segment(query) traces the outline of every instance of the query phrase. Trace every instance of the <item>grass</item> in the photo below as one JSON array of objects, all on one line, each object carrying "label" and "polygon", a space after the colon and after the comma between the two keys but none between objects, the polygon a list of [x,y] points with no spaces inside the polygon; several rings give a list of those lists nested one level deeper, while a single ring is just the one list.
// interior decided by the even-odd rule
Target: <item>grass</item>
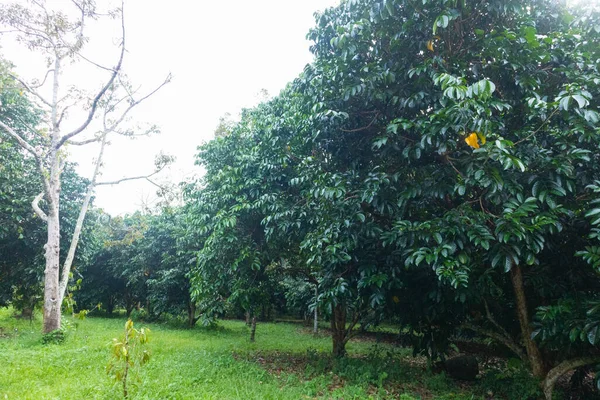
[{"label": "grass", "polygon": [[[152,360],[140,370],[138,383],[131,388],[130,399],[395,399],[410,400],[422,398],[433,399],[483,399],[468,388],[461,388],[443,375],[433,375],[408,355],[409,351],[364,341],[354,341],[348,344],[350,358],[340,361],[332,360],[328,355],[331,345],[329,336],[314,337],[297,324],[258,324],[256,343],[249,343],[249,329],[240,321],[222,321],[216,329],[197,328],[192,330],[180,329],[164,324],[135,324],[151,328]],[[121,334],[125,319],[90,318],[76,322],[67,316],[67,321],[74,325],[63,344],[42,345],[41,322],[13,319],[11,310],[1,309],[0,314],[0,399],[117,399],[122,397],[119,386],[106,375],[105,368],[109,360],[111,339]]]}]

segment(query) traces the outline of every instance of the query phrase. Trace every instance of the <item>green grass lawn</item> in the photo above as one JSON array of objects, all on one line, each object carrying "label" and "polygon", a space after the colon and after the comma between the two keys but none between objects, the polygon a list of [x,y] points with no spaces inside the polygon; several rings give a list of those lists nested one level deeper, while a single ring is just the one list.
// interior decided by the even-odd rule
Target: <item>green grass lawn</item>
[{"label": "green grass lawn", "polygon": [[[369,341],[355,341],[348,344],[350,358],[334,362],[328,355],[331,345],[329,337],[314,337],[298,324],[259,324],[255,343],[248,342],[249,330],[243,323],[236,321],[221,321],[217,329],[196,328],[192,330],[178,329],[168,325],[136,323],[136,327],[150,327],[152,360],[139,372],[139,382],[130,390],[130,399],[399,399],[481,399],[466,388],[461,388],[443,375],[434,375],[409,356],[409,350],[394,348]],[[111,356],[111,340],[121,334],[125,319],[88,318],[82,322],[67,318],[74,326],[63,344],[42,345],[40,319],[32,322],[12,318],[12,310],[2,309],[0,313],[0,399],[117,399],[121,397],[120,387],[106,375],[105,368]]]}]

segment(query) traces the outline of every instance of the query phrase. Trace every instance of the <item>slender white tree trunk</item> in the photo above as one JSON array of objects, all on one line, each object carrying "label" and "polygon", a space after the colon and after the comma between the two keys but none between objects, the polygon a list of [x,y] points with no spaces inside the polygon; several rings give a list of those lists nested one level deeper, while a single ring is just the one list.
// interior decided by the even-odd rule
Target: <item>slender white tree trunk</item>
[{"label": "slender white tree trunk", "polygon": [[48,333],[60,328],[61,324],[61,304],[59,292],[59,265],[60,243],[60,231],[59,208],[58,195],[59,197],[60,187],[56,187],[50,183],[51,192],[48,197],[49,197],[50,208],[47,221],[48,233],[48,240],[46,246],[46,262],[44,286],[44,321],[43,332]]},{"label": "slender white tree trunk", "polygon": [[44,285],[44,313],[43,332],[48,333],[60,328],[61,322],[61,310],[62,300],[59,289],[60,265],[60,193],[61,187],[60,183],[61,167],[60,154],[56,146],[60,137],[60,133],[58,125],[58,110],[59,80],[61,69],[61,58],[57,55],[55,62],[55,67],[53,75],[53,86],[51,116],[51,136],[50,165],[48,184],[45,189],[49,208],[47,223],[48,231],[48,240],[46,246],[46,263]]},{"label": "slender white tree trunk", "polygon": [[107,132],[102,135],[102,139],[99,154],[91,181],[87,189],[85,197],[79,214],[71,241],[69,250],[63,266],[62,275],[59,286],[60,302],[61,304],[66,293],[72,265],[84,222],[94,190],[101,165],[105,147],[106,144]]}]

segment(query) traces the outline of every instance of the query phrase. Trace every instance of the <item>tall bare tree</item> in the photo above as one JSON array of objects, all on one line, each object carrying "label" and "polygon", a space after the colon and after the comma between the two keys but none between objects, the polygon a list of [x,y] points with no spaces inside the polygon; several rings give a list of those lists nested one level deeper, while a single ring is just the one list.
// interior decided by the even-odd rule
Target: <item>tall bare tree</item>
[{"label": "tall bare tree", "polygon": [[[30,137],[22,135],[0,120],[0,132],[9,136],[35,159],[43,185],[43,191],[33,199],[32,206],[35,212],[47,225],[48,238],[45,249],[43,332],[48,333],[61,327],[61,307],[85,216],[95,187],[101,184],[115,184],[127,180],[148,178],[158,172],[171,160],[167,157],[162,157],[156,161],[156,170],[150,175],[127,178],[112,182],[98,182],[105,147],[111,134],[130,136],[137,135],[134,130],[121,127],[135,107],[152,95],[170,80],[170,75],[155,89],[142,96],[128,82],[122,69],[126,49],[124,8],[123,3],[116,9],[101,13],[93,0],[73,0],[60,4],[65,8],[54,10],[43,0],[28,0],[25,4],[19,3],[0,6],[0,23],[6,28],[2,34],[15,34],[18,42],[32,51],[39,52],[46,58],[48,69],[42,80],[26,80],[13,76],[23,89],[47,114],[43,126],[30,127]],[[66,147],[86,145],[99,142],[100,148],[92,178],[85,197],[67,255],[61,270],[60,261],[60,207],[61,175],[67,156]],[[106,67],[84,55],[82,51],[89,39],[86,35],[87,22],[108,18],[120,22],[121,32],[114,66]],[[64,69],[80,63],[90,64],[107,75],[95,93],[87,95],[77,87],[65,85],[62,79]],[[73,129],[63,133],[61,125],[70,111],[83,104],[82,121]],[[141,133],[155,132],[154,126]],[[92,129],[97,123],[101,128]],[[31,137],[37,138],[34,145]],[[40,204],[45,198],[45,206]]]}]

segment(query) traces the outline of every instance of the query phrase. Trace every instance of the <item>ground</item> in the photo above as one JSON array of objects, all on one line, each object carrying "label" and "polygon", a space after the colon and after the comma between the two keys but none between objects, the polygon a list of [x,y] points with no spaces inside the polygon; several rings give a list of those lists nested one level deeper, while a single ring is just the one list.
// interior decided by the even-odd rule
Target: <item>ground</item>
[{"label": "ground", "polygon": [[[259,323],[255,343],[249,343],[249,329],[240,321],[222,321],[216,329],[198,327],[192,330],[180,328],[172,324],[149,324],[136,322],[135,327],[150,327],[152,359],[142,369],[130,395],[131,399],[406,399],[487,399],[493,394],[479,384],[456,383],[442,374],[429,373],[424,360],[413,358],[410,350],[370,340],[358,340],[348,343],[349,357],[341,361],[332,360],[328,354],[332,345],[327,335],[315,336],[298,324],[276,323]],[[70,327],[64,344],[42,344],[41,325],[39,318],[33,321],[15,319],[11,310],[1,309],[0,314],[0,399],[117,399],[122,397],[119,386],[106,375],[106,367],[111,355],[111,340],[121,334],[125,322],[123,318],[88,318],[82,321],[66,317]]]}]

